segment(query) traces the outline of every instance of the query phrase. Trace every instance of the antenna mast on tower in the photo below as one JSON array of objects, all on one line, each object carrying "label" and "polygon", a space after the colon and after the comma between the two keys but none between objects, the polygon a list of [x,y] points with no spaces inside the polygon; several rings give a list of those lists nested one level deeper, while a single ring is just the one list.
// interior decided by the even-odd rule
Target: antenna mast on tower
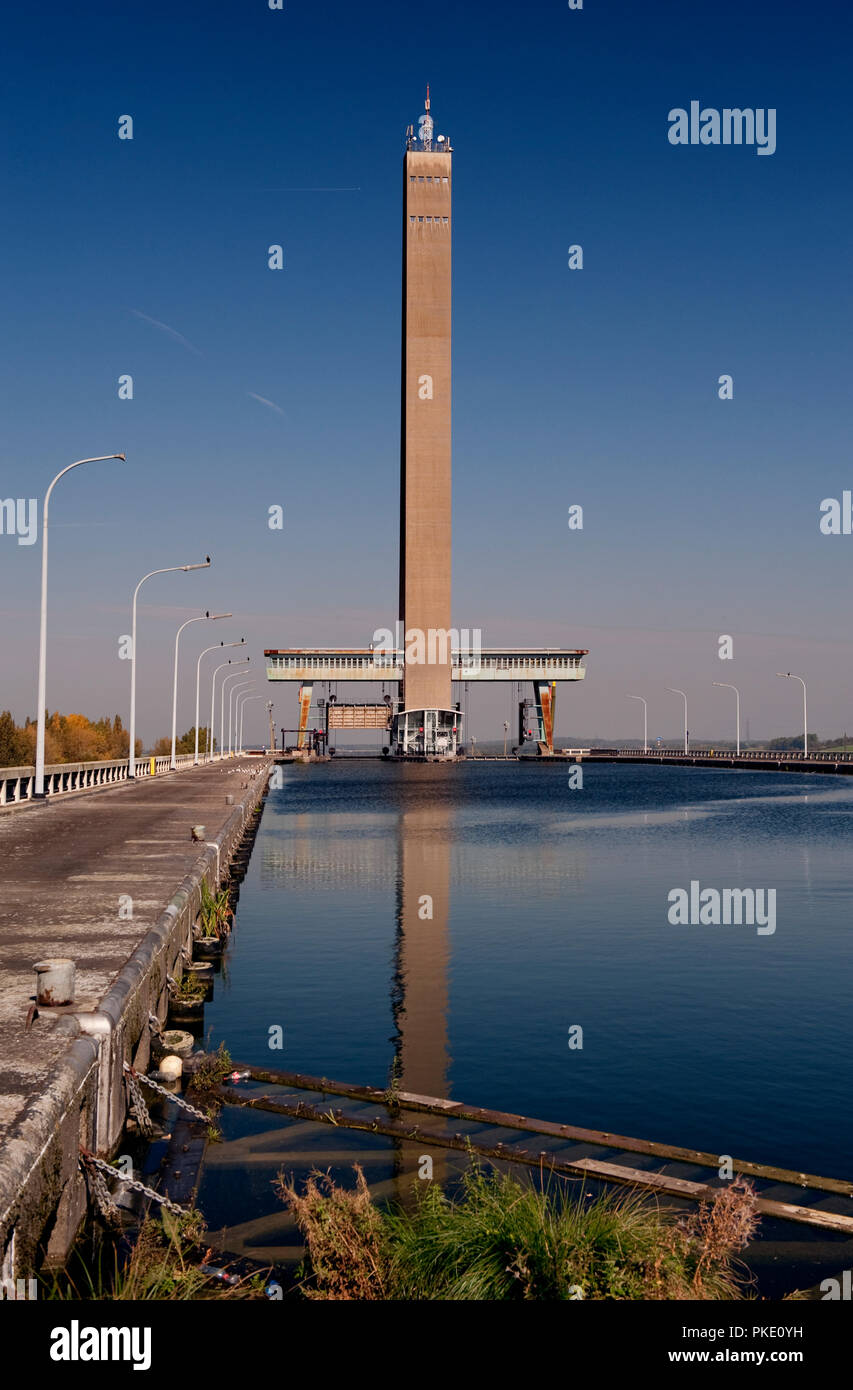
[{"label": "antenna mast on tower", "polygon": [[433,122],[430,112],[430,105],[429,86],[427,83],[427,88],[424,115],[420,117],[420,137],[424,151],[430,151],[432,148],[433,128],[434,130]]}]

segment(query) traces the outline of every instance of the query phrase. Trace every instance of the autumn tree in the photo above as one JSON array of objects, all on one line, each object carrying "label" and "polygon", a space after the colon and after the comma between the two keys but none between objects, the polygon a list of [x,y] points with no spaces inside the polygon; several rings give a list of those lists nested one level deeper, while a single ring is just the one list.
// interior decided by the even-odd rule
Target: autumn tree
[{"label": "autumn tree", "polygon": [[[93,721],[83,714],[75,713],[63,715],[56,711],[45,715],[45,764],[118,760],[129,755],[129,734],[124,730],[121,718],[118,714]],[[27,717],[23,726],[17,726],[9,710],[0,714],[0,766],[34,765],[37,735],[37,722]],[[142,740],[136,740],[136,757],[142,754]]]},{"label": "autumn tree", "polygon": [[[188,731],[176,738],[176,754],[195,753],[195,726],[192,726]],[[171,754],[171,736],[164,736],[157,741],[152,751],[154,756],[167,756]],[[206,727],[199,727],[199,757],[207,753],[207,735],[208,731]],[[214,736],[213,745],[214,752],[216,750],[217,742]]]},{"label": "autumn tree", "polygon": [[18,766],[23,763],[23,745],[20,733],[9,710],[0,713],[0,767],[9,767]]}]

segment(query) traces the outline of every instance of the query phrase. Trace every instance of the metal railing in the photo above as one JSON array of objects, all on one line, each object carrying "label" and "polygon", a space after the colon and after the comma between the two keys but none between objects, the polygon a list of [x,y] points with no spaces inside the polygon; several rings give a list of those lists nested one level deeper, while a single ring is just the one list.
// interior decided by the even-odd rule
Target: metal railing
[{"label": "metal railing", "polygon": [[[402,680],[405,674],[404,654],[398,650],[306,652],[267,652],[266,672],[268,680],[367,681]],[[586,673],[583,661],[584,651],[549,649],[509,652],[485,649],[480,651],[451,648],[449,652],[452,680],[474,680],[583,679]],[[437,650],[439,660],[443,660],[441,646]]]},{"label": "metal railing", "polygon": [[585,749],[587,756],[614,754],[621,756],[656,758],[661,757],[689,760],[698,758],[718,760],[790,762],[788,761],[837,763],[844,762],[853,762],[853,753],[818,750],[813,751],[772,749],[766,750],[745,750],[737,753],[732,749],[696,749],[685,752],[681,749],[656,748],[647,750],[624,748],[614,749]]},{"label": "metal railing", "polygon": [[[115,760],[57,764],[46,766],[44,772],[44,787],[46,796],[51,797],[74,791],[128,780],[129,758]],[[35,772],[34,766],[0,768],[0,806],[32,801]],[[170,770],[170,756],[136,757],[136,779],[162,775]],[[178,771],[194,763],[194,754],[177,755]]]}]

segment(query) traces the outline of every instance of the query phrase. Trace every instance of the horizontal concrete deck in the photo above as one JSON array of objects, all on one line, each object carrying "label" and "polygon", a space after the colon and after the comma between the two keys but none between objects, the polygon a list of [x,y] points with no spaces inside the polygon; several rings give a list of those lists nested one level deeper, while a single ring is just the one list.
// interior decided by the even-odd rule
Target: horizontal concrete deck
[{"label": "horizontal concrete deck", "polygon": [[33,1092],[44,1087],[57,1055],[68,1043],[54,1034],[61,1011],[43,1009],[26,1032],[27,1013],[34,996],[33,963],[47,956],[71,957],[77,964],[77,990],[74,1011],[96,1009],[123,964],[164,910],[181,881],[205,850],[191,838],[191,826],[204,823],[207,840],[213,841],[235,808],[225,804],[229,792],[240,802],[246,759],[237,760],[136,784],[122,783],[63,801],[45,804],[0,817],[0,1136]]},{"label": "horizontal concrete deck", "polygon": [[[265,790],[269,759],[244,757],[137,783],[125,782],[10,812],[0,817],[0,1254],[7,1253],[11,1230],[18,1225],[20,1245],[32,1250],[44,1212],[30,1220],[35,1201],[42,1209],[76,1184],[77,1143],[106,1152],[118,1140],[124,1115],[122,1062],[148,1059],[148,1012],[164,1011],[166,972],[180,974],[180,952],[197,913],[202,877],[215,882],[217,865],[223,872]],[[54,955],[76,961],[76,998],[71,1007],[41,1010],[27,1029],[27,1016],[35,994],[34,962]],[[78,1220],[79,1190],[65,1227],[62,1245]],[[191,839],[194,825],[204,825],[206,846]],[[39,1164],[48,1170],[37,1183],[31,1176]],[[22,1189],[37,1188],[36,1199]]]}]

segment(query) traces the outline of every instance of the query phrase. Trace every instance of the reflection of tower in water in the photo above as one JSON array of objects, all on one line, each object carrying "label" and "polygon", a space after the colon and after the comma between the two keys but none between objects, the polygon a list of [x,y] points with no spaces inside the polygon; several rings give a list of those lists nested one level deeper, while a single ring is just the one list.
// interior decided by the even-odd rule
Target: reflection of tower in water
[{"label": "reflection of tower in water", "polygon": [[[450,843],[449,834],[450,807],[434,804],[401,813],[399,821],[396,932],[396,965],[392,989],[392,1009],[396,1031],[394,1038],[397,1084],[400,1091],[448,1099],[448,1004]],[[410,1196],[422,1153],[428,1152],[433,1159],[433,1178],[442,1182],[445,1164],[440,1150],[402,1141],[397,1148],[395,1167],[400,1182],[398,1196],[401,1201]]]}]

